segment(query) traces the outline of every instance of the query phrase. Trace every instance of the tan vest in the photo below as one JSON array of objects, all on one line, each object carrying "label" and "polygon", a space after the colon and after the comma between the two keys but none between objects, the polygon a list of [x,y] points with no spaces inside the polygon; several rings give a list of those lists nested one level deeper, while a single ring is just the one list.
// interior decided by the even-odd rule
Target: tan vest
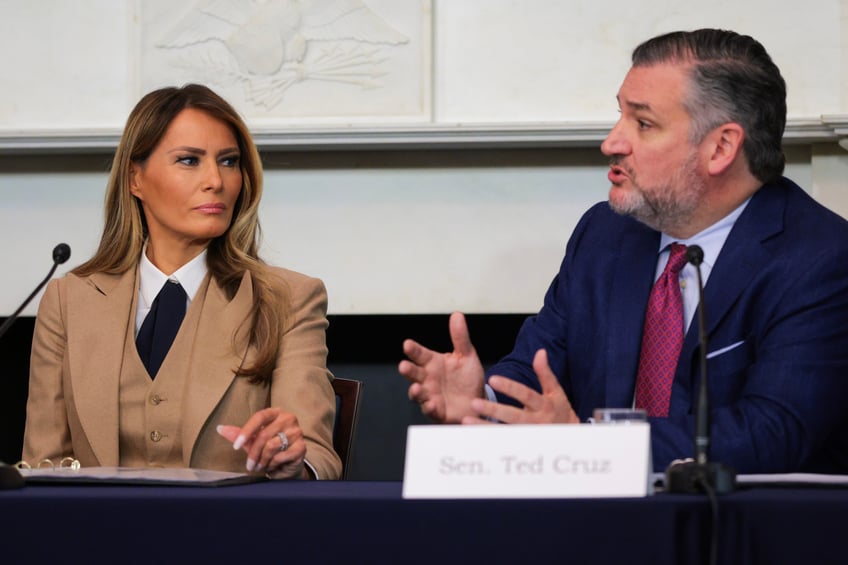
[{"label": "tan vest", "polygon": [[154,380],[150,378],[138,354],[134,338],[136,298],[130,311],[120,377],[119,396],[119,441],[120,465],[130,467],[184,467],[181,431],[185,386],[200,315],[208,285],[208,277],[192,301],[177,335]]}]

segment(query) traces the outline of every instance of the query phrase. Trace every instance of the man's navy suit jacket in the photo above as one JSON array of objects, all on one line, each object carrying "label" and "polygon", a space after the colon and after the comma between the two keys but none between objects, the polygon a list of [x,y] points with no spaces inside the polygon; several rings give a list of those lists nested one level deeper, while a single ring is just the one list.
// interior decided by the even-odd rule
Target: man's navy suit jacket
[{"label": "man's navy suit jacket", "polygon": [[[731,465],[740,473],[789,472],[848,472],[848,222],[817,203],[793,182],[785,178],[760,187],[735,223],[712,270],[704,291],[708,340],[708,373],[712,424],[711,459]],[[660,233],[612,211],[607,203],[599,203],[584,215],[570,238],[561,268],[548,290],[541,311],[524,322],[513,351],[486,372],[512,378],[540,390],[530,362],[538,348],[546,348],[553,369],[582,422],[598,407],[630,407],[633,402],[644,315],[657,264]],[[650,418],[654,469],[663,470],[673,459],[694,456],[694,417],[700,373],[698,323],[691,323],[675,373],[669,418]]]}]

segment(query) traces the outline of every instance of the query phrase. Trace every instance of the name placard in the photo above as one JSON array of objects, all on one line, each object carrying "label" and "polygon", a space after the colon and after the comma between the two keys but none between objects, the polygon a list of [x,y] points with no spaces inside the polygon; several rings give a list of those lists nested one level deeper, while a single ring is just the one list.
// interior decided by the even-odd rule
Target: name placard
[{"label": "name placard", "polygon": [[626,424],[590,425],[435,425],[413,426],[408,427],[403,487],[403,498],[567,498],[590,497],[640,497],[648,494],[651,469],[649,424],[640,421]]}]

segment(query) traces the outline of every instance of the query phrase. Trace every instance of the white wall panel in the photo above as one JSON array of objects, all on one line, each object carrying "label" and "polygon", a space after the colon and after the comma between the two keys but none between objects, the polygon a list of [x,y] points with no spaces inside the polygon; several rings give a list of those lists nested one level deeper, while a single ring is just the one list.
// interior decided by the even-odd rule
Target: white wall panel
[{"label": "white wall panel", "polygon": [[[449,153],[405,150],[326,153],[316,149],[270,154],[262,214],[265,232],[263,251],[269,261],[321,277],[328,284],[331,313],[527,312],[536,310],[561,259],[564,244],[583,211],[606,195],[605,167],[594,137],[576,147],[511,149],[509,143]],[[414,72],[418,98],[412,106],[397,105],[393,121],[406,119],[417,128],[536,122],[546,124],[613,123],[616,116],[615,93],[627,69],[631,48],[648,36],[678,28],[720,26],[750,33],[765,43],[788,81],[790,115],[801,121],[794,131],[787,173],[839,213],[848,217],[845,174],[848,154],[837,146],[836,137],[848,135],[848,0],[821,0],[779,5],[767,0],[699,2],[692,0],[655,0],[606,2],[533,0],[364,0],[371,7],[410,38],[422,30],[403,6],[428,16],[432,6],[432,53],[421,51],[420,65],[391,76]],[[9,314],[48,271],[52,246],[64,240],[74,249],[68,267],[91,255],[99,239],[108,154],[59,141],[40,155],[15,145],[17,137],[49,130],[74,134],[91,130],[117,133],[142,90],[143,25],[167,21],[167,2],[153,1],[146,12],[138,0],[0,0],[0,50],[5,56],[0,81],[0,138],[13,140],[0,153],[0,317]],[[369,120],[353,113],[341,117],[309,117],[322,127],[336,127],[340,139]],[[816,143],[803,140],[807,125],[809,119]],[[201,4],[185,2],[175,16]],[[385,117],[374,116],[373,127],[386,126]],[[266,126],[270,123],[255,115],[255,123]]]}]

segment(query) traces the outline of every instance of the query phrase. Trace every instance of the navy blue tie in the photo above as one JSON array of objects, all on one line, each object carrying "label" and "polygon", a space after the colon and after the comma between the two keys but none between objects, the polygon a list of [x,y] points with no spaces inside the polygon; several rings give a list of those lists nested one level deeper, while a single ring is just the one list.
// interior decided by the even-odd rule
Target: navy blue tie
[{"label": "navy blue tie", "polygon": [[136,338],[136,344],[139,355],[151,378],[155,377],[178,332],[186,311],[187,296],[180,283],[169,280],[163,287],[152,303],[151,309],[144,320]]}]

